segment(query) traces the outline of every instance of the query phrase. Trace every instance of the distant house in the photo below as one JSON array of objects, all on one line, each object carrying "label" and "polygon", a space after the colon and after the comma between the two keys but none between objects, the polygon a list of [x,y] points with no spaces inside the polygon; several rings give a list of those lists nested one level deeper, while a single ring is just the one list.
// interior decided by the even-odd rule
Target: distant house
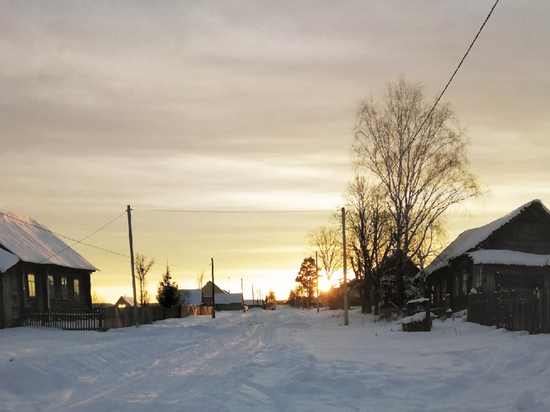
[{"label": "distant house", "polygon": [[183,305],[192,306],[201,306],[203,297],[202,294],[202,289],[183,289],[179,291],[181,297],[181,301]]},{"label": "distant house", "polygon": [[[120,309],[124,309],[130,307],[134,307],[134,301],[133,297],[129,297],[124,295],[120,297],[117,301],[114,306],[116,306]],[[138,302],[137,306],[140,307],[140,305]]]},{"label": "distant house", "polygon": [[92,309],[90,275],[97,269],[43,225],[30,218],[0,209],[0,328],[19,326],[25,310],[30,309],[42,311],[76,309]]},{"label": "distant house", "polygon": [[431,289],[433,307],[449,307],[454,310],[465,309],[467,296],[473,289],[477,292],[489,293],[513,289],[550,289],[550,211],[538,200],[533,200],[501,218],[481,227],[468,230],[459,235],[425,270],[426,280]]},{"label": "distant house", "polygon": [[[212,283],[213,282],[209,281],[202,288],[202,304],[208,306],[212,306]],[[226,292],[214,284],[214,292],[216,296],[219,294],[225,294]]]},{"label": "distant house", "polygon": [[243,310],[243,297],[242,293],[222,293],[220,294],[216,294],[215,297],[216,311]]}]

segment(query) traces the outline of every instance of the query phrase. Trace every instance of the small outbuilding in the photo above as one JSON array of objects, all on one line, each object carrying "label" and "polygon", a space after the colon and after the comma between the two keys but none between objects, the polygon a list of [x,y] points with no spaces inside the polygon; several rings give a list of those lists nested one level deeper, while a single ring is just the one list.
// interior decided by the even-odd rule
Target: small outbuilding
[{"label": "small outbuilding", "polygon": [[243,297],[242,293],[223,293],[221,294],[216,294],[215,297],[216,310],[219,311],[239,310],[243,310],[244,303],[243,302]]},{"label": "small outbuilding", "polygon": [[202,305],[202,300],[203,298],[202,293],[202,289],[181,289],[179,291],[181,298],[182,305],[191,306],[197,307]]},{"label": "small outbuilding", "polygon": [[550,212],[540,200],[534,200],[516,209],[505,216],[481,227],[468,230],[459,235],[424,271],[431,293],[432,307],[437,308],[450,308],[454,311],[466,309],[468,293],[489,293],[507,290],[530,289],[550,289]]}]

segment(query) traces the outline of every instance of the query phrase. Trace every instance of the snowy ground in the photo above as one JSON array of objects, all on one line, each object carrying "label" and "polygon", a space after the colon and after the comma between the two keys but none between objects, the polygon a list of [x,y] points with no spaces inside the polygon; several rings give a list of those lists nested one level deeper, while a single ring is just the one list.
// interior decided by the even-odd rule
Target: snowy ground
[{"label": "snowy ground", "polygon": [[337,311],[305,311],[279,307],[276,311],[218,312],[214,321],[209,316],[167,320],[151,325],[103,332],[69,332],[28,327],[0,330],[0,411],[212,411],[546,411],[550,410],[550,335],[532,336],[484,327],[457,320],[436,321],[431,333],[404,333],[396,323],[374,323],[371,317],[352,311],[349,326],[343,326]]}]

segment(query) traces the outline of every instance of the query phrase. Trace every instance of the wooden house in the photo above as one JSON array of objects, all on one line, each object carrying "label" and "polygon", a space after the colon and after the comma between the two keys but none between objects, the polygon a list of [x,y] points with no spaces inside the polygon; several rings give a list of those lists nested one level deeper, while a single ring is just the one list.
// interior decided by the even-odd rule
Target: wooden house
[{"label": "wooden house", "polygon": [[[129,307],[134,307],[134,298],[125,295],[120,297],[117,301],[114,306],[116,306],[120,309],[131,308]],[[141,306],[138,302],[137,307]]]},{"label": "wooden house", "polygon": [[450,308],[454,311],[465,309],[468,293],[491,293],[496,291],[526,289],[550,289],[550,211],[537,199],[518,208],[507,215],[484,226],[466,231],[459,235],[424,271],[427,283],[431,290],[432,306],[436,308]]},{"label": "wooden house", "polygon": [[43,311],[77,309],[92,309],[90,275],[97,269],[44,226],[33,219],[15,214],[4,210],[0,210],[0,328],[19,326],[26,309]]},{"label": "wooden house", "polygon": [[214,287],[213,289],[213,285],[211,281],[208,281],[202,288],[202,304],[206,306],[212,306],[212,295],[213,297],[212,290],[214,289],[214,292],[216,296],[219,294],[225,294],[226,292],[220,288],[214,283]]}]

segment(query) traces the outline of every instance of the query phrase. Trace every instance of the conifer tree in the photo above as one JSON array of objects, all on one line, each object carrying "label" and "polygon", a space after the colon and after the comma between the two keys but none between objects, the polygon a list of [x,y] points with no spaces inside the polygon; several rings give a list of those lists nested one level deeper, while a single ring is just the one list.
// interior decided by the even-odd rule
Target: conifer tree
[{"label": "conifer tree", "polygon": [[172,281],[170,271],[168,265],[166,268],[166,273],[164,274],[162,279],[159,283],[157,296],[157,300],[160,305],[165,308],[170,308],[176,306],[180,303],[180,298],[178,290],[178,284]]}]

